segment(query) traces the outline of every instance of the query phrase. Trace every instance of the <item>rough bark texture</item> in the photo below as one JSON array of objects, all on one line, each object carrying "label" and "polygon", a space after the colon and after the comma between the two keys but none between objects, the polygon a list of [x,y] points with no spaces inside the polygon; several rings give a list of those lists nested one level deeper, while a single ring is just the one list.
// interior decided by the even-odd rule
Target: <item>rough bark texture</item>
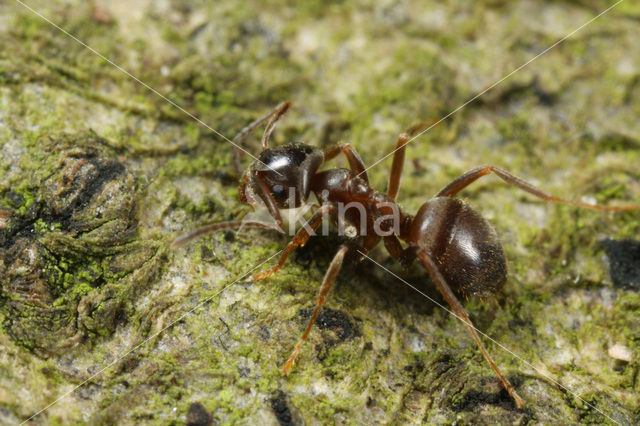
[{"label": "rough bark texture", "polygon": [[[493,299],[464,301],[477,326],[528,363],[487,340],[488,348],[527,404],[518,412],[459,321],[372,263],[346,265],[291,375],[284,377],[278,372],[302,330],[324,272],[340,239],[314,237],[276,276],[254,284],[243,275],[285,246],[286,236],[253,230],[209,236],[173,252],[167,246],[178,233],[206,220],[229,220],[243,213],[231,164],[231,145],[16,2],[8,0],[0,6],[0,422],[19,422],[71,391],[32,421],[36,423],[268,423],[273,424],[613,422],[640,424],[638,364],[640,357],[640,225],[639,213],[602,213],[541,202],[488,176],[460,194],[491,221],[504,244],[510,272],[507,288]],[[284,99],[294,104],[274,132],[274,144],[300,139],[324,148],[340,140],[351,143],[369,165],[391,150],[397,135],[416,122],[437,120],[612,4],[606,1],[538,2],[305,1],[296,6],[282,2],[97,1],[33,1],[29,5],[228,137]],[[410,213],[457,175],[480,164],[499,165],[559,196],[613,204],[640,203],[640,6],[627,0],[410,144],[399,201]],[[402,271],[380,248],[371,255],[442,303],[423,270]],[[374,187],[385,189],[389,158],[369,171]],[[248,149],[259,152],[255,137]]]}]

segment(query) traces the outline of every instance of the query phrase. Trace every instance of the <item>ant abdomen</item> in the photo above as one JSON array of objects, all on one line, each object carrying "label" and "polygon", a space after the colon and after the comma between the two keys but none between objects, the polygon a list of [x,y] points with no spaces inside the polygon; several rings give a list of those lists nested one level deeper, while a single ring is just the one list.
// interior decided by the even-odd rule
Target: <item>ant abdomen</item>
[{"label": "ant abdomen", "polygon": [[448,197],[437,197],[422,205],[411,224],[407,241],[430,253],[450,287],[459,292],[481,296],[489,296],[501,290],[506,281],[507,269],[503,249],[495,231],[481,215],[462,200]]}]

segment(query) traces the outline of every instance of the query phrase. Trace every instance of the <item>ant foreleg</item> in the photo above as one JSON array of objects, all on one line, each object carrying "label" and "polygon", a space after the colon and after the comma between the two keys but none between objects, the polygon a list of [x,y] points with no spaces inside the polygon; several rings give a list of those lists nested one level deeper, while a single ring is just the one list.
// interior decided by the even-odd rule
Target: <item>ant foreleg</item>
[{"label": "ant foreleg", "polygon": [[456,297],[440,272],[437,266],[430,256],[423,250],[417,250],[417,257],[428,272],[437,288],[449,305],[453,310],[458,318],[462,320],[471,334],[486,360],[500,379],[505,388],[514,400],[518,409],[523,408],[524,402],[517,394],[509,382],[504,376],[487,351],[482,342],[465,309]]},{"label": "ant foreleg", "polygon": [[351,170],[354,174],[364,180],[368,185],[369,181],[368,176],[365,170],[366,168],[363,161],[355,149],[351,145],[339,143],[335,146],[324,150],[324,156],[325,162],[331,160],[341,153],[343,153],[347,159]]},{"label": "ant foreleg", "polygon": [[483,166],[469,171],[457,178],[436,194],[436,197],[451,197],[481,177],[489,174],[494,173],[504,181],[546,201],[564,203],[590,209],[608,211],[621,211],[638,209],[638,206],[606,206],[595,204],[590,204],[566,199],[557,197],[545,192],[525,181],[503,170],[493,166]]},{"label": "ant foreleg", "polygon": [[269,277],[275,273],[281,268],[292,251],[296,248],[305,245],[311,235],[309,229],[313,232],[319,227],[323,220],[326,213],[335,211],[335,208],[331,205],[327,204],[320,208],[309,220],[306,225],[299,229],[294,237],[285,248],[277,264],[271,268],[258,274],[253,275],[253,280],[258,280]]},{"label": "ant foreleg", "polygon": [[241,166],[240,161],[243,152],[240,148],[241,143],[258,127],[265,122],[273,117],[276,117],[271,124],[271,128],[273,127],[273,123],[289,108],[290,104],[289,102],[282,102],[269,112],[261,117],[250,123],[237,133],[233,140],[234,144],[232,152],[232,160],[235,171],[238,176],[242,175],[243,170]]},{"label": "ant foreleg", "polygon": [[307,338],[312,327],[315,322],[320,311],[325,302],[326,297],[332,286],[340,270],[345,254],[349,250],[349,246],[343,243],[339,248],[330,265],[326,272],[321,286],[319,291],[315,308],[302,335],[298,341],[293,351],[282,369],[282,373],[286,375],[292,367],[304,342]]}]

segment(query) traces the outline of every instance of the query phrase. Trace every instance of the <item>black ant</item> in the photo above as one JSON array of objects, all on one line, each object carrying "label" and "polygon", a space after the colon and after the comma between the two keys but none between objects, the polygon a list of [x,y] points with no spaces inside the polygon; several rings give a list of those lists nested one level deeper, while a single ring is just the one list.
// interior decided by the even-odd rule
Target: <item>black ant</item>
[{"label": "black ant", "polygon": [[[262,151],[259,157],[241,176],[240,200],[255,207],[263,202],[278,225],[282,225],[280,210],[301,207],[313,193],[321,205],[304,227],[299,230],[283,251],[277,265],[253,276],[254,280],[267,278],[282,268],[289,254],[298,246],[303,246],[328,214],[334,221],[343,219],[356,230],[355,238],[339,247],[324,277],[314,310],[302,335],[282,369],[284,375],[290,371],[323,305],[348,251],[357,249],[360,260],[381,241],[391,256],[407,267],[417,259],[429,273],[434,284],[455,313],[465,324],[485,358],[515,402],[517,409],[523,408],[524,403],[487,352],[465,310],[453,290],[481,296],[491,295],[501,290],[506,281],[506,261],[501,244],[494,229],[480,214],[462,200],[453,198],[460,191],[481,177],[493,173],[506,182],[545,200],[599,210],[634,210],[637,206],[607,206],[588,204],[556,197],[497,167],[485,166],[474,169],[455,179],[422,205],[415,216],[403,213],[395,203],[404,161],[406,144],[424,125],[416,126],[399,136],[393,159],[387,195],[370,188],[364,162],[349,144],[341,144],[323,151],[302,143],[294,143],[269,149],[268,140],[276,122],[291,105],[285,101],[267,114],[248,125],[233,140],[239,144],[261,124],[268,121],[262,140]],[[201,227],[176,239],[172,247],[178,247],[203,234],[222,229],[236,228],[242,226],[269,227],[261,222],[218,222]],[[344,154],[351,169],[337,168],[319,171],[320,166],[340,154]],[[343,211],[344,218],[338,218],[338,205],[358,202],[365,210],[364,218],[352,210]],[[236,170],[240,174],[240,151],[236,146],[233,159]],[[398,214],[395,221],[390,220],[395,210]]]}]

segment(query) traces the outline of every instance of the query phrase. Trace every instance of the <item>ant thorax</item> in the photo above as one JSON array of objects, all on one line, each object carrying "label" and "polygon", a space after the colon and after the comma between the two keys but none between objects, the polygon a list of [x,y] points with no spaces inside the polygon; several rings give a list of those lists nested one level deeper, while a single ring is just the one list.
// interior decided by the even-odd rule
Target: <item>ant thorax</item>
[{"label": "ant thorax", "polygon": [[379,237],[394,235],[399,236],[401,228],[407,217],[392,199],[370,187],[366,182],[351,171],[346,169],[337,168],[317,173],[312,182],[312,190],[318,199],[321,205],[329,205],[333,207],[339,234],[350,237],[363,236],[373,234]]}]

